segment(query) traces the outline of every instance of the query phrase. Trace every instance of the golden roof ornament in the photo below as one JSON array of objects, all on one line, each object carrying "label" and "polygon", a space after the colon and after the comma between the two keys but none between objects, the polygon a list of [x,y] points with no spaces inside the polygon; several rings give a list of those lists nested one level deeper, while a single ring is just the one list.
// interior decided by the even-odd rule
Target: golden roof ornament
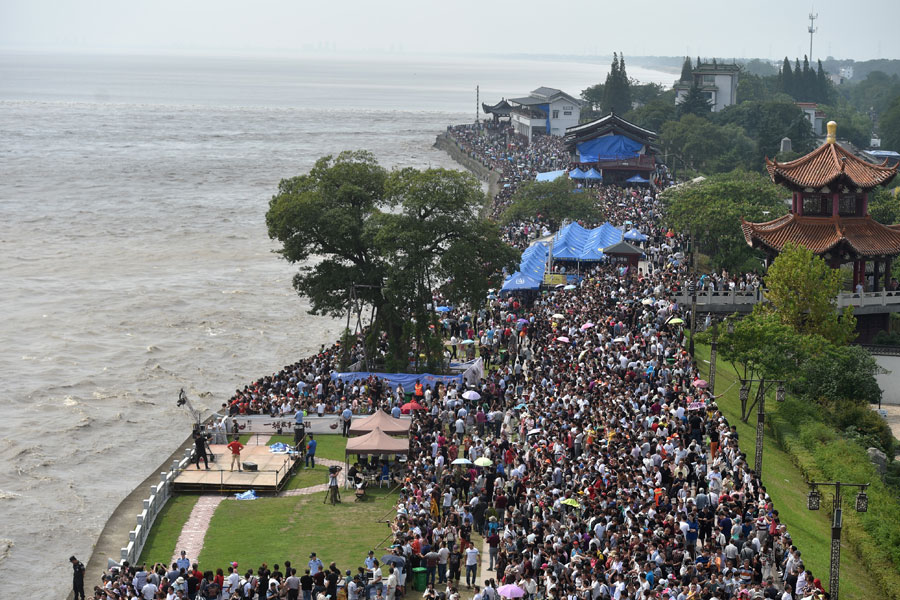
[{"label": "golden roof ornament", "polygon": [[836,144],[836,134],[837,124],[834,120],[827,122],[827,133],[826,144]]}]

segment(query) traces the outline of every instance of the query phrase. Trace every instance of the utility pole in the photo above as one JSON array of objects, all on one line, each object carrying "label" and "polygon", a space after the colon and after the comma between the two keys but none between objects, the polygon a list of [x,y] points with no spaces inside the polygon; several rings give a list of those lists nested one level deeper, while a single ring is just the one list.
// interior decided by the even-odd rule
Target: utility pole
[{"label": "utility pole", "polygon": [[813,41],[813,36],[817,31],[817,27],[814,26],[814,21],[818,18],[818,14],[810,12],[809,17],[810,23],[808,27],[810,38],[809,63],[812,64],[813,59],[812,55]]},{"label": "utility pole", "polygon": [[480,123],[480,90],[478,85],[476,85],[476,124]]}]

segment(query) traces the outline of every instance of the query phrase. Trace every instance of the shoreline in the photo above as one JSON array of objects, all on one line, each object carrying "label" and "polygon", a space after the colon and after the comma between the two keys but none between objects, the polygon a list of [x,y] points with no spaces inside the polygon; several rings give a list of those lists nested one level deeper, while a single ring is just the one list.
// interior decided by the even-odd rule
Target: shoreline
[{"label": "shoreline", "polygon": [[489,204],[499,192],[500,188],[499,186],[500,174],[492,170],[487,168],[479,162],[468,155],[448,136],[445,131],[437,135],[433,147],[442,150],[451,157],[454,161],[474,175],[480,180],[488,184],[488,188],[487,192],[488,196],[487,203]]}]

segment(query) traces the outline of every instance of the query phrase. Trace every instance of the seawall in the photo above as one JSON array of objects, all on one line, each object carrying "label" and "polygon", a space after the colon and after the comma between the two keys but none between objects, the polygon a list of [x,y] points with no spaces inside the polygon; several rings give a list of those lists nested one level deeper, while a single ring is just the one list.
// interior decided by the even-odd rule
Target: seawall
[{"label": "seawall", "polygon": [[499,181],[500,177],[499,173],[488,168],[478,161],[469,156],[464,150],[460,148],[454,140],[445,132],[438,135],[435,142],[434,147],[444,151],[455,161],[472,173],[478,178],[488,184],[488,191],[489,199],[493,199],[499,192]]},{"label": "seawall", "polygon": [[[189,434],[181,445],[173,451],[171,455],[161,462],[158,468],[154,469],[147,478],[133,489],[130,494],[123,499],[110,516],[94,546],[90,558],[86,561],[85,586],[86,594],[96,585],[100,585],[100,577],[107,571],[108,557],[118,562],[121,558],[121,549],[128,544],[129,534],[136,526],[136,518],[143,509],[143,500],[151,496],[150,488],[160,483],[160,473],[171,469],[172,461],[183,459],[185,451],[193,446],[193,437]],[[70,591],[67,597],[70,600],[74,597],[74,593]]]}]

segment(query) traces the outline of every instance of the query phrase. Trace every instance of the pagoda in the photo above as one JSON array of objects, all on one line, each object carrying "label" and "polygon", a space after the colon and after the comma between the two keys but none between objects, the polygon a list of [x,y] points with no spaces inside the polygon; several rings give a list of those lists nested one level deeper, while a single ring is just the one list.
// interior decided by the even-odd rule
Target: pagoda
[{"label": "pagoda", "polygon": [[768,222],[750,223],[742,219],[741,227],[748,244],[765,252],[770,262],[788,242],[803,246],[820,256],[834,269],[850,262],[853,266],[852,291],[860,286],[869,293],[889,289],[892,258],[900,254],[900,226],[885,226],[873,220],[868,213],[868,198],[871,190],[889,183],[897,175],[897,166],[889,167],[886,161],[879,165],[862,160],[836,143],[836,122],[827,123],[828,134],[825,143],[807,155],[793,161],[782,163],[766,158],[766,167],[773,181],[790,189],[792,193],[790,213]]}]

